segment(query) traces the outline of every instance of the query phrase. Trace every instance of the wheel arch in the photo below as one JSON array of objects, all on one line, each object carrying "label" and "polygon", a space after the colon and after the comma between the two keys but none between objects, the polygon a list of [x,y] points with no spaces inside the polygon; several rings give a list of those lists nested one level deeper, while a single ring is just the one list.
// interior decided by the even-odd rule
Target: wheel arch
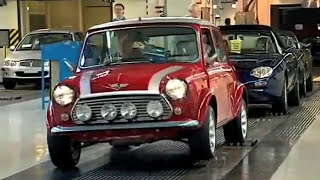
[{"label": "wheel arch", "polygon": [[209,91],[210,92],[207,92],[205,96],[202,96],[202,102],[199,108],[198,115],[198,119],[201,126],[203,125],[206,119],[206,115],[208,110],[209,105],[210,106],[214,109],[215,115],[215,120],[217,121],[218,112],[218,108],[217,101],[216,97],[214,93]]},{"label": "wheel arch", "polygon": [[244,88],[243,92],[242,97],[246,104],[246,105],[248,109],[249,99],[247,89],[248,88]]},{"label": "wheel arch", "polygon": [[209,104],[213,109],[215,113],[215,120],[217,124],[217,115],[218,111],[217,102],[215,95],[212,95],[210,99]]}]

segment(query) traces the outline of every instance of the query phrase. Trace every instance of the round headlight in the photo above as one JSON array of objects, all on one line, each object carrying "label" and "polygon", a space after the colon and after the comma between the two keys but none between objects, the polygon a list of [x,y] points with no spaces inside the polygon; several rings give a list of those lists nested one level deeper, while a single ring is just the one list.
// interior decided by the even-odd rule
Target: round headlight
[{"label": "round headlight", "polygon": [[166,85],[166,91],[167,95],[173,99],[173,100],[177,100],[182,98],[186,96],[187,90],[187,86],[185,82],[181,80],[177,79],[172,79],[168,81]]},{"label": "round headlight", "polygon": [[113,120],[117,117],[117,110],[115,106],[111,104],[106,104],[102,106],[101,109],[101,115],[104,119],[108,121]]},{"label": "round headlight", "polygon": [[10,60],[5,60],[4,62],[4,66],[10,66]]},{"label": "round headlight", "polygon": [[122,116],[126,119],[134,119],[132,118],[136,117],[137,113],[137,109],[135,105],[131,103],[126,103],[121,106],[121,110],[120,111]]},{"label": "round headlight", "polygon": [[57,103],[62,106],[65,106],[73,102],[75,95],[74,91],[70,88],[68,86],[62,85],[56,87],[53,93],[53,97],[56,103]]},{"label": "round headlight", "polygon": [[10,66],[17,66],[18,64],[18,62],[16,61],[10,61]]},{"label": "round headlight", "polygon": [[263,67],[258,67],[254,69],[251,71],[251,75],[257,78],[264,78],[268,77],[272,75],[273,69],[271,67],[267,67],[261,66]]},{"label": "round headlight", "polygon": [[162,102],[156,101],[150,101],[147,106],[147,112],[149,115],[150,116],[154,118],[156,118],[160,117],[163,113],[163,107],[161,103]]},{"label": "round headlight", "polygon": [[82,105],[78,105],[76,108],[75,112],[76,116],[79,121],[87,121],[91,119],[92,115],[92,111],[90,107],[88,105],[84,104]]}]

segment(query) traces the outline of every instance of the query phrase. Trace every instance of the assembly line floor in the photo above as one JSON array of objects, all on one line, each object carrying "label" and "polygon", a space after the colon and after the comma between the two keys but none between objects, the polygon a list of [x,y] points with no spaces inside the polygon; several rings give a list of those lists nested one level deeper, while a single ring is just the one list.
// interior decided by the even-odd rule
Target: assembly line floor
[{"label": "assembly line floor", "polygon": [[[254,107],[250,112],[248,141],[241,147],[231,147],[224,144],[223,132],[219,128],[219,145],[214,159],[202,162],[195,162],[191,159],[188,146],[183,143],[170,141],[161,141],[156,143],[148,144],[121,151],[113,149],[106,143],[95,144],[83,148],[79,165],[74,169],[67,171],[56,169],[50,161],[46,141],[45,111],[41,110],[40,91],[23,87],[13,91],[4,90],[0,86],[0,179],[13,180],[39,180],[88,179],[133,180],[137,179],[152,180],[173,180],[184,179],[188,180],[199,179],[214,180],[218,179],[229,180],[265,180],[269,179],[276,180],[296,180],[300,179],[309,180],[319,180],[320,174],[318,167],[320,160],[320,107],[320,93],[319,84],[317,84],[314,91],[308,94],[308,97],[303,99],[300,107],[291,107],[287,116],[273,116],[268,109]],[[314,70],[318,76],[320,73],[320,67]]]},{"label": "assembly line floor", "polygon": [[[257,180],[272,179],[276,180],[287,179],[317,179],[320,175],[316,165],[320,163],[320,146],[319,142],[320,114],[320,92],[316,86],[316,90],[304,98],[300,107],[291,108],[289,114],[285,116],[273,116],[266,109],[255,108],[251,113],[249,123],[250,127],[248,143],[241,147],[230,147],[223,144],[224,139],[220,128],[219,145],[215,158],[207,162],[193,162],[190,157],[188,146],[179,142],[165,141],[134,147],[128,150],[116,151],[107,144],[103,143],[84,147],[80,162],[77,168],[67,171],[56,169],[49,160],[46,144],[45,112],[40,110],[40,99],[31,100],[13,104],[0,106],[0,147],[0,179],[14,180],[73,179],[119,179],[148,179],[152,180],[157,179],[169,180],[184,179],[224,179],[229,180],[244,179]],[[307,176],[299,176],[299,174],[310,172]],[[254,145],[255,139],[259,142]]]}]

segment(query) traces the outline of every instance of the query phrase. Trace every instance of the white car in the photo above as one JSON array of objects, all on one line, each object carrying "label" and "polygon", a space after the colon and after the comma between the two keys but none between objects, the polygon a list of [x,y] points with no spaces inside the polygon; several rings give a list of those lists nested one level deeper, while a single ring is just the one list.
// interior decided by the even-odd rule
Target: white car
[{"label": "white car", "polygon": [[[17,48],[13,46],[9,48],[14,51],[5,59],[4,66],[1,68],[2,72],[3,82],[3,86],[7,89],[14,89],[18,83],[37,83],[40,88],[41,80],[41,46],[43,45],[60,42],[67,41],[82,41],[84,35],[80,32],[76,32],[60,30],[50,30],[46,29],[44,30],[40,30],[34,31],[26,35],[18,45]],[[49,64],[50,63],[46,62],[44,68],[44,75],[47,81],[49,77]]]}]

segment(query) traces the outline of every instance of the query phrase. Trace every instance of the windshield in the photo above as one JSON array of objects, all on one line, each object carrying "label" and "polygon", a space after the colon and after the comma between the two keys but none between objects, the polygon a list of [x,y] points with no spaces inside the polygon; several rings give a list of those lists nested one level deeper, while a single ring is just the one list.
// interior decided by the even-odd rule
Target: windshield
[{"label": "windshield", "polygon": [[43,45],[60,42],[73,40],[72,39],[72,35],[68,33],[41,33],[37,34],[30,34],[26,36],[17,48],[16,50],[18,51],[23,50],[41,50],[41,46]]},{"label": "windshield", "polygon": [[280,38],[282,42],[285,47],[290,47],[295,46],[297,42],[296,41],[293,37],[285,35],[279,35]]},{"label": "windshield", "polygon": [[83,67],[120,64],[131,63],[156,63],[179,62],[192,62],[197,61],[199,57],[196,32],[192,28],[180,27],[145,27],[141,28],[125,29],[111,31],[105,31],[93,34],[88,37],[85,43],[80,62],[80,66]]},{"label": "windshield", "polygon": [[227,30],[225,39],[227,39],[229,48],[230,55],[237,55],[256,54],[274,54],[277,52],[275,43],[274,42],[273,38],[270,32],[266,31],[255,31],[251,30],[253,31],[228,31]]}]

